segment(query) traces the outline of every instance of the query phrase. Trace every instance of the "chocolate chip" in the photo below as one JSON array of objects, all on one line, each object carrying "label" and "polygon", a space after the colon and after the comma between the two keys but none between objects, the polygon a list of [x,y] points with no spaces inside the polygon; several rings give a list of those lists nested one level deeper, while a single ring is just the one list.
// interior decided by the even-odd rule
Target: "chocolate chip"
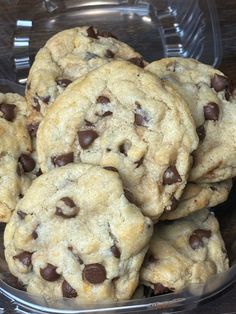
[{"label": "chocolate chip", "polygon": [[63,88],[66,88],[70,83],[71,85],[72,81],[68,79],[60,79],[56,80],[57,85],[58,85]]},{"label": "chocolate chip", "polygon": [[9,273],[5,274],[4,275],[4,282],[5,282],[10,286],[14,288],[19,290],[26,291],[26,289],[23,283],[16,277]]},{"label": "chocolate chip", "polygon": [[124,194],[127,200],[131,203],[135,205],[137,205],[137,204],[133,195],[129,190],[125,189],[124,190]]},{"label": "chocolate chip", "polygon": [[98,31],[98,36],[105,37],[105,38],[109,38],[109,37],[117,39],[117,38],[113,33],[105,31],[101,32],[102,31]]},{"label": "chocolate chip", "polygon": [[39,112],[41,107],[40,106],[39,100],[35,97],[34,96],[33,101],[34,101],[33,108],[37,111]]},{"label": "chocolate chip", "polygon": [[20,200],[21,199],[25,196],[24,195],[20,193],[19,196]]},{"label": "chocolate chip", "polygon": [[36,136],[39,125],[39,123],[32,123],[28,125],[27,124],[27,129],[29,134],[31,138],[35,138]]},{"label": "chocolate chip", "polygon": [[94,127],[95,125],[91,122],[85,119],[84,118],[85,124],[86,126],[90,127]]},{"label": "chocolate chip", "polygon": [[83,131],[79,131],[78,134],[79,139],[79,143],[81,147],[81,148],[86,149],[93,143],[95,139],[99,136],[97,132],[93,130],[85,130]]},{"label": "chocolate chip", "polygon": [[46,97],[41,97],[41,99],[44,103],[48,104],[51,98],[50,96],[44,96]]},{"label": "chocolate chip", "polygon": [[218,189],[214,186],[210,186],[210,189],[213,191],[217,191]]},{"label": "chocolate chip", "polygon": [[144,158],[144,156],[142,157],[137,161],[134,163],[137,164],[136,168],[138,168],[142,165]]},{"label": "chocolate chip", "polygon": [[62,284],[62,291],[63,297],[68,298],[76,298],[78,295],[75,289],[73,289],[69,283],[65,280],[64,280]]},{"label": "chocolate chip", "polygon": [[108,152],[111,152],[111,149],[110,148],[106,148],[107,153]]},{"label": "chocolate chip", "polygon": [[168,293],[173,292],[173,289],[171,289],[171,290],[160,283],[155,283],[154,286],[154,293],[155,295],[159,295]]},{"label": "chocolate chip", "polygon": [[12,104],[6,104],[2,103],[4,104],[0,104],[0,110],[3,114],[3,118],[8,121],[13,122],[16,116],[15,114],[15,110],[16,106]]},{"label": "chocolate chip", "polygon": [[166,185],[170,185],[175,183],[182,182],[182,180],[175,166],[171,166],[169,167],[165,170],[165,171],[163,175],[163,184]]},{"label": "chocolate chip", "polygon": [[91,264],[85,265],[85,267],[83,271],[83,279],[93,284],[99,284],[105,281],[106,279],[106,271],[103,265],[102,265],[98,263],[93,263],[95,264]]},{"label": "chocolate chip", "polygon": [[120,258],[121,253],[120,252],[119,248],[115,245],[114,244],[111,248],[112,254],[115,256],[113,257]]},{"label": "chocolate chip", "polygon": [[110,58],[114,58],[115,55],[111,50],[107,49],[105,55],[105,57]]},{"label": "chocolate chip", "polygon": [[211,102],[209,103],[203,107],[204,115],[205,120],[210,120],[217,121],[219,118],[219,108],[218,104],[214,103],[215,102]]},{"label": "chocolate chip", "polygon": [[18,209],[17,214],[21,220],[25,220],[23,219],[28,215],[26,213],[20,210],[19,211]]},{"label": "chocolate chip", "polygon": [[118,171],[115,167],[108,166],[103,167],[104,169],[115,172],[119,172]]},{"label": "chocolate chip", "polygon": [[113,112],[109,111],[107,111],[103,113],[102,116],[103,117],[109,116],[113,114]]},{"label": "chocolate chip", "polygon": [[213,78],[211,80],[211,87],[215,89],[216,92],[218,92],[222,91],[228,87],[229,85],[229,79],[226,77],[221,75],[215,74]]},{"label": "chocolate chip", "polygon": [[34,160],[31,156],[26,154],[22,154],[19,158],[19,160],[18,160],[20,163],[25,173],[26,172],[30,172],[35,168],[36,164]]},{"label": "chocolate chip", "polygon": [[23,252],[17,255],[13,256],[14,261],[16,259],[18,259],[24,266],[29,267],[32,265],[32,260],[31,262],[32,255],[33,253],[26,251]]},{"label": "chocolate chip", "polygon": [[87,33],[88,37],[90,37],[96,39],[97,39],[97,34],[96,34],[93,26],[91,26],[87,29]]},{"label": "chocolate chip", "polygon": [[42,175],[42,172],[40,168],[39,169],[36,173],[37,178],[38,177]]},{"label": "chocolate chip", "polygon": [[52,157],[51,156],[51,160],[55,167],[56,166],[61,167],[66,165],[67,164],[72,163],[74,160],[74,153],[72,152],[64,154],[58,156]]},{"label": "chocolate chip", "polygon": [[199,248],[204,246],[204,244],[202,240],[197,235],[193,234],[192,234],[189,239],[189,243],[192,249],[194,250],[199,249]]},{"label": "chocolate chip", "polygon": [[62,208],[58,207],[56,207],[56,211],[55,214],[64,218],[73,218],[77,216],[79,208],[77,207],[76,206],[74,202],[71,198],[67,197],[64,197],[59,200],[61,201],[67,206],[74,209],[73,211],[68,213],[64,212]]},{"label": "chocolate chip", "polygon": [[32,237],[35,241],[38,237],[38,233],[35,231],[33,231],[32,233]]},{"label": "chocolate chip", "polygon": [[145,66],[144,62],[143,62],[142,58],[136,57],[132,58],[131,57],[128,61],[142,68],[146,67]]},{"label": "chocolate chip", "polygon": [[173,195],[170,200],[171,202],[171,204],[166,206],[164,210],[167,211],[165,212],[174,211],[178,206],[178,201]]},{"label": "chocolate chip", "polygon": [[196,131],[197,133],[200,141],[203,141],[205,139],[206,133],[205,129],[203,125],[202,125],[198,127],[197,126]]},{"label": "chocolate chip", "polygon": [[110,103],[110,99],[107,97],[102,95],[98,97],[96,101],[98,103],[100,103],[105,104]]},{"label": "chocolate chip", "polygon": [[60,276],[56,271],[57,267],[49,263],[48,263],[46,267],[45,268],[41,268],[40,270],[40,274],[44,280],[48,281],[53,282],[59,279],[60,277]]},{"label": "chocolate chip", "polygon": [[203,229],[197,229],[192,233],[197,236],[201,239],[206,238],[210,238],[211,236],[211,230]]},{"label": "chocolate chip", "polygon": [[145,120],[143,116],[141,114],[135,113],[134,116],[134,123],[138,126],[144,126]]}]

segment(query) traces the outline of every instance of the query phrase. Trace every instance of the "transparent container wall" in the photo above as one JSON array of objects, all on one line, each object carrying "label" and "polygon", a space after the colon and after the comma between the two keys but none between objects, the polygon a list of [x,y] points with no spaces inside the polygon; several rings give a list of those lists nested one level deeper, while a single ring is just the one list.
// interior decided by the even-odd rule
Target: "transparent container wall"
[{"label": "transparent container wall", "polygon": [[216,66],[220,62],[221,56],[220,39],[215,6],[212,0],[138,0],[111,0],[103,1],[89,0],[85,1],[73,0],[46,0],[42,1],[38,0],[31,1],[27,0],[13,1],[0,0],[1,7],[0,18],[1,29],[0,34],[0,75],[4,78],[21,83],[25,83],[29,69],[37,52],[53,34],[67,28],[83,25],[93,25],[102,30],[112,31],[121,40],[132,46],[143,55],[147,61],[153,61],[165,57],[179,56],[196,58],[208,64]]},{"label": "transparent container wall", "polygon": [[[220,37],[214,1],[210,0],[125,0],[89,1],[69,0],[65,1],[61,0],[0,0],[0,91],[5,92],[11,91],[24,94],[24,87],[30,67],[37,52],[53,34],[64,29],[82,25],[94,25],[100,29],[113,32],[121,40],[126,42],[142,54],[147,61],[152,61],[165,57],[179,56],[196,58],[204,62],[216,66],[220,63],[221,55]],[[0,313],[95,313],[173,313],[178,313],[192,309],[201,301],[209,298],[221,292],[235,281],[236,273],[236,266],[233,266],[236,256],[236,233],[233,232],[236,221],[236,213],[233,208],[236,203],[236,194],[232,193],[229,201],[215,209],[221,225],[223,235],[232,265],[229,271],[214,277],[204,285],[192,286],[178,294],[174,293],[160,296],[144,298],[143,292],[130,301],[116,304],[98,305],[77,305],[71,300],[47,300],[30,295],[23,291],[15,289],[19,284],[16,279],[10,275],[4,257],[4,250],[1,239],[4,229],[4,225],[0,223]]]}]

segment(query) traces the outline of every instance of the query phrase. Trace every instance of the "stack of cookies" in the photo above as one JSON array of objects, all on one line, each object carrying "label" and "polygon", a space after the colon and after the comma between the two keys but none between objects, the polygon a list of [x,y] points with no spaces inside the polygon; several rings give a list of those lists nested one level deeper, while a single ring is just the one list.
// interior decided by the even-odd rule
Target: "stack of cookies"
[{"label": "stack of cookies", "polygon": [[66,30],[53,36],[38,53],[29,74],[25,98],[14,94],[0,94],[0,129],[2,134],[0,168],[0,221],[7,223],[4,236],[5,256],[10,271],[22,284],[28,292],[48,298],[74,298],[78,303],[113,302],[130,299],[139,285],[148,286],[148,296],[180,291],[191,284],[204,284],[211,276],[229,269],[228,259],[217,221],[213,213],[207,209],[225,201],[231,189],[232,179],[236,174],[236,105],[232,96],[233,88],[229,79],[217,70],[192,59],[170,58],[148,64],[140,54],[108,32],[101,32],[91,26]]}]

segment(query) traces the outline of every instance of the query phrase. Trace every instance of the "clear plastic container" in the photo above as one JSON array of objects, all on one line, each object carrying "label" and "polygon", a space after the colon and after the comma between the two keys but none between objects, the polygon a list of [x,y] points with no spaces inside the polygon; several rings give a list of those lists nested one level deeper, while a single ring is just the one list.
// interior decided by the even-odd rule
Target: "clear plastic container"
[{"label": "clear plastic container", "polygon": [[[107,30],[116,34],[120,40],[127,42],[143,55],[147,61],[152,61],[160,58],[173,56],[192,57],[215,66],[219,65],[221,58],[221,46],[219,29],[215,7],[213,0],[122,0],[88,1],[78,0],[38,0],[30,1],[0,0],[1,9],[0,14],[0,90],[4,92],[11,91],[23,94],[28,72],[36,53],[49,37],[61,30],[81,25],[93,25],[102,30]],[[229,271],[213,277],[204,285],[196,285],[190,287],[178,294],[174,293],[155,297],[143,298],[115,304],[99,305],[86,305],[78,307],[72,300],[48,300],[30,295],[23,291],[18,290],[9,285],[14,283],[7,270],[4,260],[3,247],[0,247],[0,312],[7,313],[129,313],[149,313],[178,312],[190,310],[196,307],[199,302],[212,297],[221,292],[234,282],[236,277],[236,266],[232,266]],[[232,223],[236,221],[236,215],[232,209],[236,201],[232,197],[228,202],[220,206],[216,211],[221,224],[223,236],[226,242],[232,265],[236,259],[236,247],[235,236],[232,231]],[[0,224],[0,235],[3,235],[4,225]]]}]

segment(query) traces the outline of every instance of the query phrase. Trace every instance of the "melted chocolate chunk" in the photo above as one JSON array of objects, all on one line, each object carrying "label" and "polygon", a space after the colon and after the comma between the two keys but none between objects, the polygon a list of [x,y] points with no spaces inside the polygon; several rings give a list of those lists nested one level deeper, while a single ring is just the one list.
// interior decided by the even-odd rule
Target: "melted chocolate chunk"
[{"label": "melted chocolate chunk", "polygon": [[58,85],[63,88],[66,88],[70,83],[71,85],[72,81],[68,79],[60,79],[56,80],[57,85]]},{"label": "melted chocolate chunk", "polygon": [[57,267],[49,263],[48,263],[46,267],[45,268],[41,268],[40,270],[40,274],[43,279],[50,282],[53,282],[59,279],[60,277],[60,276],[56,271]]},{"label": "melted chocolate chunk", "polygon": [[82,149],[87,149],[95,140],[95,139],[99,137],[98,133],[96,131],[92,130],[85,130],[83,131],[79,131],[78,134],[79,139],[79,143]]},{"label": "melted chocolate chunk", "polygon": [[119,248],[114,244],[111,248],[112,254],[115,256],[113,257],[120,258],[121,254]]},{"label": "melted chocolate chunk", "polygon": [[216,74],[215,74],[213,78],[211,80],[211,87],[217,92],[223,91],[224,89],[228,88],[229,84],[230,83],[228,78],[224,76]]},{"label": "melted chocolate chunk", "polygon": [[74,154],[73,152],[69,152],[71,153],[64,154],[57,156],[51,158],[51,160],[55,167],[56,166],[61,167],[66,165],[67,164],[72,163],[74,160]]},{"label": "melted chocolate chunk", "polygon": [[200,141],[203,141],[205,139],[206,133],[205,129],[203,125],[202,125],[198,127],[197,126],[196,131],[197,133]]},{"label": "melted chocolate chunk", "polygon": [[98,103],[100,103],[105,104],[110,103],[110,99],[107,97],[102,95],[98,97],[96,101]]},{"label": "melted chocolate chunk", "polygon": [[31,262],[32,255],[33,253],[26,251],[23,252],[17,255],[13,256],[14,261],[16,259],[18,259],[24,266],[29,267],[32,265],[32,260]]},{"label": "melted chocolate chunk", "polygon": [[77,216],[79,208],[77,207],[76,206],[74,202],[71,198],[67,197],[64,197],[60,200],[66,205],[71,208],[74,208],[74,211],[70,213],[66,213],[62,211],[64,210],[58,207],[56,207],[56,211],[55,214],[64,218],[73,218]]},{"label": "melted chocolate chunk", "polygon": [[98,37],[93,26],[91,26],[87,29],[87,33],[88,37],[90,37],[95,39],[99,38]]},{"label": "melted chocolate chunk", "polygon": [[32,237],[35,241],[38,237],[38,233],[35,231],[33,231],[32,233]]},{"label": "melted chocolate chunk", "polygon": [[160,283],[155,283],[154,286],[154,294],[157,295],[167,294],[168,293],[173,292],[173,289],[170,289],[166,287]]},{"label": "melted chocolate chunk", "polygon": [[145,66],[144,62],[143,62],[142,58],[136,57],[132,58],[131,57],[128,61],[136,65],[137,66],[141,67],[142,68],[146,67]]},{"label": "melted chocolate chunk", "polygon": [[193,234],[192,234],[189,239],[189,243],[192,249],[195,250],[200,248],[204,246],[204,244],[202,240],[197,235]]},{"label": "melted chocolate chunk", "polygon": [[98,36],[107,38],[111,37],[112,38],[117,39],[117,38],[114,34],[110,32],[104,31],[100,32],[102,31],[98,31]]},{"label": "melted chocolate chunk", "polygon": [[111,50],[107,49],[105,55],[106,58],[114,58],[115,55]]},{"label": "melted chocolate chunk", "polygon": [[211,102],[209,103],[203,107],[204,115],[205,120],[210,120],[217,121],[219,118],[219,108],[218,104],[214,103],[215,102]]},{"label": "melted chocolate chunk", "polygon": [[27,129],[29,134],[31,138],[35,138],[36,136],[39,125],[39,123],[32,123],[28,125],[27,124]]},{"label": "melted chocolate chunk", "polygon": [[69,283],[65,280],[64,280],[62,284],[62,291],[63,297],[68,298],[76,298],[78,295],[75,289],[73,289]]},{"label": "melted chocolate chunk", "polygon": [[163,184],[165,185],[169,185],[174,184],[180,182],[182,182],[182,180],[175,166],[172,166],[168,167],[165,171],[163,175]]},{"label": "melted chocolate chunk", "polygon": [[102,117],[106,117],[114,114],[112,113],[114,112],[109,111],[107,111],[103,113],[102,116]]},{"label": "melted chocolate chunk", "polygon": [[34,160],[31,156],[26,154],[22,154],[19,158],[19,160],[18,160],[20,163],[25,173],[26,172],[30,172],[35,168],[36,164]]},{"label": "melted chocolate chunk", "polygon": [[134,123],[138,126],[144,126],[145,122],[145,120],[143,116],[141,114],[135,113],[134,116]]},{"label": "melted chocolate chunk", "polygon": [[178,207],[178,203],[179,203],[177,199],[173,196],[171,198],[171,204],[166,206],[164,210],[167,212],[172,211],[173,211]]},{"label": "melted chocolate chunk", "polygon": [[93,284],[99,284],[105,281],[106,279],[106,271],[103,265],[102,265],[98,263],[93,263],[95,264],[91,264],[85,265],[85,267],[83,271],[83,279]]},{"label": "melted chocolate chunk", "polygon": [[16,116],[15,112],[16,106],[12,104],[6,104],[2,103],[4,104],[0,104],[0,110],[3,114],[3,118],[8,121],[12,122],[14,121]]}]

